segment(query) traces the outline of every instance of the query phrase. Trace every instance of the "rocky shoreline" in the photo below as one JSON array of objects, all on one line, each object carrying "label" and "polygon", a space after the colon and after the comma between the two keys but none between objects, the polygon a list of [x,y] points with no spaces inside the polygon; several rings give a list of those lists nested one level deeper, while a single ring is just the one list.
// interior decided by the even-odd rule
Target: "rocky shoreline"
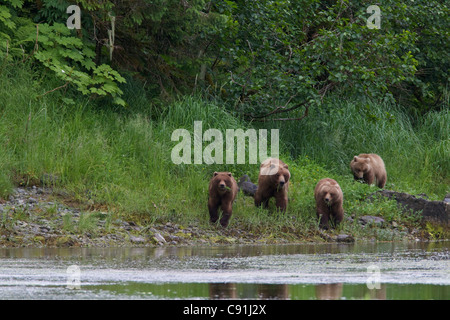
[{"label": "rocky shoreline", "polygon": [[[156,223],[149,226],[142,226],[133,221],[126,221],[119,218],[115,218],[113,214],[99,210],[86,210],[74,205],[75,201],[68,196],[67,192],[34,186],[16,188],[14,193],[0,203],[0,247],[124,247],[128,246],[201,245],[299,243],[321,241],[346,243],[356,241],[352,235],[317,231],[307,240],[304,235],[287,234],[283,237],[274,237],[270,235],[256,234],[231,225],[225,229],[217,227],[202,228],[198,226],[185,226],[170,222],[164,223]],[[364,225],[370,225],[374,227],[385,227],[386,223],[381,217],[363,216],[355,222]],[[410,235],[410,239],[421,240],[419,230],[414,230]],[[347,217],[352,223],[354,219]]]},{"label": "rocky shoreline", "polygon": [[109,247],[174,245],[211,244],[247,244],[262,241],[260,237],[256,236],[251,233],[233,227],[225,229],[219,227],[206,230],[196,226],[184,226],[170,222],[148,226],[140,226],[136,222],[113,218],[113,215],[107,212],[83,210],[78,207],[64,204],[63,198],[67,198],[67,193],[46,188],[33,186],[26,188],[22,187],[16,188],[14,194],[0,203],[0,247]]}]

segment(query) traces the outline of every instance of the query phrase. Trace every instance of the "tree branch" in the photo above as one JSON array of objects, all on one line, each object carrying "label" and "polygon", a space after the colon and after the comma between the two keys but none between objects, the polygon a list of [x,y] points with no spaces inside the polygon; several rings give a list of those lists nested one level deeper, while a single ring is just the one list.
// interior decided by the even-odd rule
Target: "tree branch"
[{"label": "tree branch", "polygon": [[294,107],[286,108],[287,106],[296,95],[292,95],[285,104],[284,106],[278,106],[272,111],[266,114],[262,115],[258,115],[244,114],[246,117],[250,117],[253,121],[253,119],[265,118],[271,115],[276,114],[293,111],[294,110],[299,108],[305,105],[307,101],[302,102],[293,106]]},{"label": "tree branch", "polygon": [[269,116],[267,115],[278,113],[291,111],[296,109],[300,107],[306,103],[305,101],[304,103],[300,104],[288,109],[282,110],[275,112],[276,110],[263,116],[256,117],[252,117],[251,121],[257,122],[274,121],[298,121],[303,119],[308,116],[309,108],[308,104],[305,106],[305,110],[303,115],[301,117],[293,118],[276,118],[266,119],[265,117]]},{"label": "tree branch", "polygon": [[42,97],[50,93],[63,88],[68,87],[66,86],[70,83],[69,82],[68,80],[66,83],[60,86],[48,91],[43,94],[38,96],[38,98]]}]

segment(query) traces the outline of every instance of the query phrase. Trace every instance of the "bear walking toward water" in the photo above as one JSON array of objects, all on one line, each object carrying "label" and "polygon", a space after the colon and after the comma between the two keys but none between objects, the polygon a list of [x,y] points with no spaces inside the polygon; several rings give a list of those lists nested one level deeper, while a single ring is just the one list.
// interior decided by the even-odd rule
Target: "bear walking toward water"
[{"label": "bear walking toward water", "polygon": [[288,190],[290,175],[287,165],[281,160],[274,158],[270,158],[261,163],[257,189],[254,196],[255,205],[259,207],[262,203],[267,209],[270,198],[274,197],[276,201],[276,207],[282,211],[286,211],[288,200]]},{"label": "bear walking toward water", "polygon": [[387,179],[387,175],[384,163],[381,157],[376,154],[360,154],[354,157],[350,164],[351,169],[353,173],[355,180],[364,180],[364,182],[370,185],[376,182],[376,185],[380,188],[384,188]]},{"label": "bear walking toward water", "polygon": [[210,220],[213,224],[218,220],[219,216],[218,209],[221,208],[222,210],[222,218],[220,219],[220,223],[223,227],[227,227],[229,223],[230,218],[232,214],[232,206],[237,194],[238,190],[237,184],[235,180],[230,172],[215,172],[211,180],[209,186],[209,192],[208,207],[210,216]]},{"label": "bear walking toward water", "polygon": [[336,225],[342,221],[344,216],[343,203],[343,193],[338,183],[334,179],[326,178],[319,181],[316,186],[314,192],[316,203],[316,209],[317,215],[320,220],[319,226],[322,228],[327,229],[329,228],[329,221]]}]

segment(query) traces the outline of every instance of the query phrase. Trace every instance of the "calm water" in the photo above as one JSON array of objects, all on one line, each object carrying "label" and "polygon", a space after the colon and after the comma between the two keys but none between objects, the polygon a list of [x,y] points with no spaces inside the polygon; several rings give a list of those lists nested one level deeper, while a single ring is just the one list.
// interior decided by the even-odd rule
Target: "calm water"
[{"label": "calm water", "polygon": [[60,249],[28,248],[0,249],[0,299],[230,299],[429,299],[450,300],[450,241],[445,242],[408,243],[271,245],[249,246],[128,248],[70,248]]}]

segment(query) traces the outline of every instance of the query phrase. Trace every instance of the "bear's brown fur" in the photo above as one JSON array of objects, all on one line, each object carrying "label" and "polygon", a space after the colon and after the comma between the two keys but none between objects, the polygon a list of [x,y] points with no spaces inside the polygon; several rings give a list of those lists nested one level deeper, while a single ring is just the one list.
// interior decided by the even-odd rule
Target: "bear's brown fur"
[{"label": "bear's brown fur", "polygon": [[257,189],[254,197],[255,205],[259,207],[262,203],[266,209],[267,208],[271,197],[274,197],[276,201],[276,207],[282,211],[286,211],[288,200],[288,190],[290,175],[287,165],[281,160],[274,158],[270,158],[261,163]]},{"label": "bear's brown fur", "polygon": [[215,172],[211,180],[209,186],[209,192],[208,207],[210,216],[210,220],[213,224],[218,220],[219,216],[218,210],[220,206],[222,210],[222,218],[220,219],[220,223],[223,227],[227,227],[229,223],[230,218],[232,214],[232,206],[238,192],[238,188],[237,184],[235,180],[230,172]]},{"label": "bear's brown fur", "polygon": [[334,179],[326,178],[319,181],[316,186],[314,192],[316,203],[316,209],[317,215],[320,220],[319,226],[322,228],[327,229],[329,228],[329,221],[336,225],[342,221],[344,216],[343,203],[343,193],[338,183]]},{"label": "bear's brown fur", "polygon": [[376,182],[376,185],[380,188],[384,187],[387,179],[387,175],[384,163],[381,157],[376,154],[360,154],[354,157],[350,164],[351,169],[353,173],[355,180],[364,180],[364,182],[370,185]]}]

